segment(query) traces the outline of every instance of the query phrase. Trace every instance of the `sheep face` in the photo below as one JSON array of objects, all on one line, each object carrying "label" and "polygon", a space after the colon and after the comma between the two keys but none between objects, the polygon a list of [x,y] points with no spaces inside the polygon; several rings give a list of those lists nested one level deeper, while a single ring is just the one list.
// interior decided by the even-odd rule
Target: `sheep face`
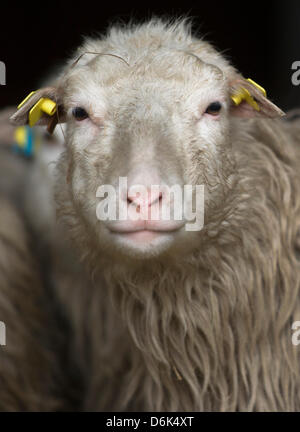
[{"label": "sheep face", "polygon": [[64,104],[67,115],[67,155],[69,190],[76,209],[100,244],[134,256],[147,257],[193,245],[202,230],[205,208],[209,209],[211,202],[221,199],[223,182],[230,174],[225,158],[230,153],[229,138],[229,102],[228,85],[221,71],[215,66],[207,64],[192,56],[183,56],[181,66],[172,74],[171,62],[175,61],[170,54],[165,61],[162,56],[143,68],[139,65],[130,68],[122,65],[117,79],[102,79],[103,60],[99,59],[73,72],[67,79],[64,86]]},{"label": "sheep face", "polygon": [[56,86],[40,90],[11,118],[15,124],[26,123],[29,110],[36,101],[45,96],[54,99],[59,107],[59,120],[67,121],[66,149],[58,164],[57,199],[60,211],[84,241],[94,245],[94,249],[110,251],[119,256],[145,259],[166,254],[180,254],[198,244],[205,235],[206,227],[214,220],[222,223],[222,211],[234,182],[234,159],[231,152],[231,137],[232,115],[253,116],[255,110],[244,101],[235,107],[231,99],[232,93],[244,87],[255,99],[261,115],[272,117],[279,116],[283,113],[250,83],[243,79],[228,62],[206,42],[192,38],[184,23],[169,26],[152,22],[131,31],[112,29],[106,40],[88,40],[80,50],[78,60],[65,70]]}]

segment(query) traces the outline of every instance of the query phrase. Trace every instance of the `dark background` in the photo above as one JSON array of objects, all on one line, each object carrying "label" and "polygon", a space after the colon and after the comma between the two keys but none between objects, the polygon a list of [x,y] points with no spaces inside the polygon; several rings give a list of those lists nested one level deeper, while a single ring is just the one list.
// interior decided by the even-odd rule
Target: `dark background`
[{"label": "dark background", "polygon": [[198,34],[203,35],[228,56],[245,77],[250,77],[267,89],[269,97],[283,109],[288,109],[300,105],[300,87],[293,86],[291,82],[291,64],[296,60],[300,60],[300,0],[272,1],[222,1],[200,0],[192,2],[182,1],[180,7],[173,2],[155,2],[140,4],[125,2],[119,6],[116,1],[98,2],[79,1],[70,3],[48,1],[44,0],[39,3],[24,2],[22,6],[12,2],[1,3],[0,12],[0,60],[5,62],[7,74],[6,86],[0,86],[0,107],[17,104],[31,91],[39,87],[40,81],[49,74],[54,67],[62,62],[82,40],[82,35],[90,35],[96,32],[103,32],[111,22],[121,20],[126,22],[131,18],[143,20],[152,16],[173,16],[188,15],[194,17],[194,28]]}]

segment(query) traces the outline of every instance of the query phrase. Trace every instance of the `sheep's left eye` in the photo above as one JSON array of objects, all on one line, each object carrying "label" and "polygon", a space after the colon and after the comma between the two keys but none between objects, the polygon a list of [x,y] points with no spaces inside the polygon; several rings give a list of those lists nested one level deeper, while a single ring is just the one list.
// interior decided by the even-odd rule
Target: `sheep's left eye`
[{"label": "sheep's left eye", "polygon": [[213,115],[214,116],[218,115],[222,107],[221,103],[217,101],[212,103],[207,107],[207,108],[205,112],[207,114]]},{"label": "sheep's left eye", "polygon": [[84,108],[79,107],[75,107],[74,109],[73,107],[72,113],[74,117],[77,121],[81,121],[87,118],[88,118],[88,114]]}]

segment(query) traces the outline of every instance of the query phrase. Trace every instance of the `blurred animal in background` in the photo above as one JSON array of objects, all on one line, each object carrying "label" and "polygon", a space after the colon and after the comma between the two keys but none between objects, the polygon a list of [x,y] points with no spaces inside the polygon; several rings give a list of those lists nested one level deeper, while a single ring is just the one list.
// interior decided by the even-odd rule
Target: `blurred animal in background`
[{"label": "blurred animal in background", "polygon": [[[55,162],[57,155],[62,148],[62,144],[56,136],[48,136],[39,128],[28,131],[34,139],[39,138],[42,147],[36,147],[37,151],[29,153],[26,149],[26,140],[17,150],[18,144],[16,137],[19,130],[9,124],[8,118],[16,108],[9,108],[2,111],[0,117],[0,315],[6,331],[6,344],[0,347],[0,406],[2,411],[37,411],[69,409],[68,400],[74,400],[73,396],[68,397],[67,373],[62,374],[63,364],[68,356],[68,342],[65,337],[67,327],[54,299],[51,287],[54,273],[50,273],[51,251],[49,239],[49,219],[53,225],[55,219],[52,191],[51,163]],[[77,386],[72,382],[73,389]]]}]

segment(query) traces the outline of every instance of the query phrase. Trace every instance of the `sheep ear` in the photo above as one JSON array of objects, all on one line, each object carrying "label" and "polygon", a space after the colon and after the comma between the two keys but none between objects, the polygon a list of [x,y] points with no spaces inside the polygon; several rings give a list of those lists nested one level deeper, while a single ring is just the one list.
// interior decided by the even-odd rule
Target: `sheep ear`
[{"label": "sheep ear", "polygon": [[29,124],[29,126],[40,125],[47,125],[48,132],[52,133],[57,123],[61,123],[66,121],[60,93],[56,87],[46,87],[29,94],[18,107],[17,111],[10,117],[10,122],[14,125],[24,125]]},{"label": "sheep ear", "polygon": [[260,116],[272,118],[280,117],[285,115],[285,113],[267,98],[265,90],[251,79],[246,79],[239,77],[230,82],[232,106],[231,107],[231,113],[236,116],[248,118],[251,117],[260,117]]}]

